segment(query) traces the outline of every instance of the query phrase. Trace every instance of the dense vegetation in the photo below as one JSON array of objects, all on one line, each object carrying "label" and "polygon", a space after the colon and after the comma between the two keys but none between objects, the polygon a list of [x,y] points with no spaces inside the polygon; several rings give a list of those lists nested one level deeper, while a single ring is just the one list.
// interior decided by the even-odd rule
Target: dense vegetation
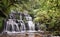
[{"label": "dense vegetation", "polygon": [[[9,16],[6,16],[10,13],[11,9],[16,9],[14,10],[22,11],[23,13],[24,10],[28,11],[29,14],[33,17],[33,21],[40,24],[41,25],[47,26],[45,27],[46,31],[50,31],[54,33],[55,34],[60,34],[60,0],[0,0],[0,29],[1,31],[2,23],[3,19]],[[44,29],[44,28],[43,27],[43,29]]]}]

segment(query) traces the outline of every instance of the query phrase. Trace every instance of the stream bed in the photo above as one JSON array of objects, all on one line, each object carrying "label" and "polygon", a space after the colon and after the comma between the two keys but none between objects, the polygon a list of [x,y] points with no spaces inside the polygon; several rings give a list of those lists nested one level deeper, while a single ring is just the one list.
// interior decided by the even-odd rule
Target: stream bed
[{"label": "stream bed", "polygon": [[20,33],[18,34],[9,34],[11,35],[7,34],[1,34],[0,37],[44,37],[44,35],[39,33]]}]

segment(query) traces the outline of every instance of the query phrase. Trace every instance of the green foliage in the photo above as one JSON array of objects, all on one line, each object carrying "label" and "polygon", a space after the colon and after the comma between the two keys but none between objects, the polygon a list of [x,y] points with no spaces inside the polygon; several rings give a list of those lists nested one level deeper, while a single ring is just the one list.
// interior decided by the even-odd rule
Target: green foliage
[{"label": "green foliage", "polygon": [[59,24],[60,20],[60,6],[59,8],[60,4],[59,2],[60,0],[39,0],[41,1],[38,0],[39,3],[40,1],[40,7],[36,9],[38,9],[36,12],[34,21],[40,22],[40,24],[44,24],[44,22],[46,26],[48,26],[47,30],[51,31],[54,30],[52,31],[57,31],[58,30],[59,32],[60,27],[59,29],[60,25],[60,22]]},{"label": "green foliage", "polygon": [[[49,27],[47,27],[47,30],[52,31],[52,30],[55,31],[59,31],[60,29],[60,0],[2,0],[0,3],[0,12],[2,13],[0,13],[1,15],[2,14],[1,16],[0,14],[0,16],[2,17],[2,15],[5,16],[3,17],[7,16],[8,13],[9,15],[9,11],[13,9],[24,12],[24,10],[28,11],[29,13],[33,18],[35,22],[38,22],[43,25],[43,24]],[[1,22],[0,24],[2,24]]]},{"label": "green foliage", "polygon": [[0,30],[2,28],[3,24],[3,19],[5,18],[1,17],[0,18]]},{"label": "green foliage", "polygon": [[0,30],[2,28],[3,24],[3,18],[9,17],[8,16],[8,15],[10,11],[11,6],[15,6],[14,3],[16,2],[11,2],[11,0],[1,0],[0,3]]},{"label": "green foliage", "polygon": [[1,0],[0,5],[0,10],[3,15],[7,17],[7,16],[9,13],[11,6],[15,6],[16,8],[15,2],[14,1],[16,0]]}]

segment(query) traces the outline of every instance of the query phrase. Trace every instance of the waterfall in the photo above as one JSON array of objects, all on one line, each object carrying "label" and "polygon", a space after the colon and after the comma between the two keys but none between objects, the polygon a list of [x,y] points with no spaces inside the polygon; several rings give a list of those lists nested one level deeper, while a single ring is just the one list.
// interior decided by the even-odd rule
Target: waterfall
[{"label": "waterfall", "polygon": [[27,21],[27,23],[29,27],[29,31],[35,31],[35,25],[32,20],[32,17],[30,15],[26,14],[25,13],[25,17]]},{"label": "waterfall", "polygon": [[[28,13],[24,13],[22,14],[21,12],[15,11],[12,10],[8,17],[10,17],[6,20],[8,21],[5,21],[6,25],[4,28],[4,33],[6,30],[7,33],[11,32],[9,33],[17,33],[28,32],[26,31],[31,32],[33,31],[34,33],[35,29],[35,23],[33,23],[32,18]],[[23,17],[25,18],[26,22],[24,22]],[[20,16],[17,18],[16,15]],[[18,20],[18,18],[19,18],[19,19]]]},{"label": "waterfall", "polygon": [[11,19],[10,18],[7,22],[7,27],[9,27],[5,29],[8,30],[9,28],[13,30],[11,31],[19,31],[18,24]]},{"label": "waterfall", "polygon": [[35,27],[32,21],[28,21],[29,29],[30,30],[35,30]]},{"label": "waterfall", "polygon": [[21,26],[20,27],[21,32],[22,31],[26,30],[25,25],[23,21],[23,20],[18,21],[20,22]]}]

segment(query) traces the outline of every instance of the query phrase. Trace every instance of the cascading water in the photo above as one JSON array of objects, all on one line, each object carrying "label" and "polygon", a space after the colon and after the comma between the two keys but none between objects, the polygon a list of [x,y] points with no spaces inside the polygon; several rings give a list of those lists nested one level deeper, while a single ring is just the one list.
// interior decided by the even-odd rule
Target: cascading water
[{"label": "cascading water", "polygon": [[[28,31],[29,32],[35,32],[35,25],[32,20],[32,17],[26,13],[24,14],[23,12],[23,14],[19,12],[15,11],[12,10],[10,15],[9,13],[9,18],[8,18],[6,22],[5,20],[6,25],[5,23],[6,26],[4,28],[4,32],[7,32],[8,34],[13,33],[23,33]],[[21,17],[24,17],[26,21],[25,23],[24,20],[22,20],[23,18]],[[16,17],[17,14],[19,17]],[[28,30],[27,28],[28,26]],[[23,15],[25,16],[22,16]],[[18,18],[19,18],[19,19],[18,20]],[[26,25],[26,23],[27,23],[27,24]]]},{"label": "cascading water", "polygon": [[25,24],[24,24],[23,20],[21,20],[19,21],[21,25],[20,28],[21,32],[26,30]]},{"label": "cascading water", "polygon": [[25,17],[27,21],[29,27],[29,31],[33,31],[31,30],[35,31],[35,26],[33,22],[32,21],[32,17],[29,15],[25,15]]},{"label": "cascading water", "polygon": [[[7,24],[8,29],[7,27],[6,30],[9,30],[9,28],[13,30],[11,31],[19,31],[18,24],[14,21],[12,19],[8,19]],[[8,28],[8,26],[9,26],[9,27]]]},{"label": "cascading water", "polygon": [[[25,25],[24,22],[23,23],[22,17],[20,13],[14,11],[12,11],[11,14],[9,14],[9,18],[8,21],[5,21],[6,24],[5,24],[6,26],[4,27],[4,32],[7,32],[7,33],[18,33],[27,29],[25,29]],[[19,15],[20,19],[16,19],[16,16],[15,16],[16,14]],[[14,17],[15,16],[15,17]]]}]

